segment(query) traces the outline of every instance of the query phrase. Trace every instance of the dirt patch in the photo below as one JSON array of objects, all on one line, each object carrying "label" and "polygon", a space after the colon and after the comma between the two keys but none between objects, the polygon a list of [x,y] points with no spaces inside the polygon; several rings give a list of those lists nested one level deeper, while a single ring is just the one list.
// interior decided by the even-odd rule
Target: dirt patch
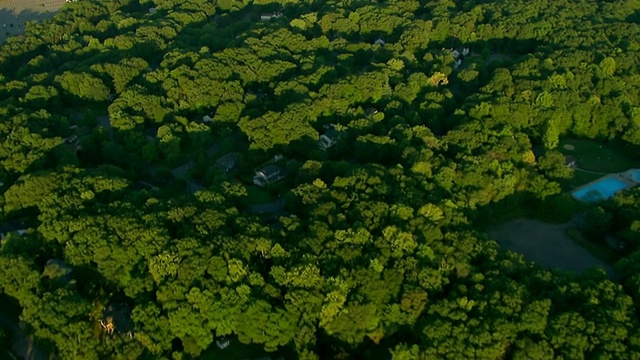
[{"label": "dirt patch", "polygon": [[572,223],[553,225],[530,219],[517,219],[500,225],[490,230],[489,234],[491,238],[496,240],[503,248],[523,254],[527,260],[535,262],[544,268],[555,268],[582,273],[590,268],[601,267],[605,269],[611,278],[616,275],[608,265],[596,258],[585,249],[575,243],[564,231],[570,227]]},{"label": "dirt patch", "polygon": [[14,36],[23,33],[27,21],[40,21],[53,16],[65,4],[65,0],[0,0],[0,43],[4,42],[9,36]]},{"label": "dirt patch", "polygon": [[563,146],[564,149],[570,151],[576,150],[574,146],[570,144],[567,144]]}]

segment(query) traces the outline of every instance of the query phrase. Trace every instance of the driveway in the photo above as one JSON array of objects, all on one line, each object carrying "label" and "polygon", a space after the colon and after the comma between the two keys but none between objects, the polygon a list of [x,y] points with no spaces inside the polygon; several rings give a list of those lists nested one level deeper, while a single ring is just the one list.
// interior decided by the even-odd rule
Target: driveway
[{"label": "driveway", "polygon": [[572,222],[561,224],[548,224],[540,221],[528,219],[517,219],[502,224],[489,230],[489,237],[495,240],[504,248],[524,255],[527,260],[536,262],[543,268],[554,268],[577,272],[581,274],[590,268],[599,266],[605,269],[611,278],[615,274],[613,269],[577,244],[566,234],[565,230],[574,226]]}]

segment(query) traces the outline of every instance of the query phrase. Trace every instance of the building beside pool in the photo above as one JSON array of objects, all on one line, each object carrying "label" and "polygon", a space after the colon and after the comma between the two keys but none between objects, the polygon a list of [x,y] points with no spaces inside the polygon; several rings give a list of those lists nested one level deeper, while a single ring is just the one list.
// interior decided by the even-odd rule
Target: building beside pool
[{"label": "building beside pool", "polygon": [[607,200],[620,191],[637,186],[640,182],[640,169],[630,169],[624,172],[615,174],[610,174],[593,181],[578,188],[571,192],[572,197],[579,201],[588,202],[595,202]]}]

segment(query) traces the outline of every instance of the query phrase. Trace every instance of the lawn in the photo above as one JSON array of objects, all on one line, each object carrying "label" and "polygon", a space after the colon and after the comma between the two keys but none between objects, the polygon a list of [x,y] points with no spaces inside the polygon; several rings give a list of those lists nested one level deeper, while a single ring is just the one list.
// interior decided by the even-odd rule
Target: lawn
[{"label": "lawn", "polygon": [[[584,139],[568,139],[560,142],[559,149],[566,155],[573,155],[577,160],[577,166],[582,169],[595,172],[606,173],[613,173],[620,172],[638,166],[638,162],[634,161],[605,143]],[[565,145],[573,146],[574,150],[566,150]]]},{"label": "lawn", "polygon": [[615,149],[606,143],[585,139],[568,139],[560,141],[559,150],[566,155],[573,155],[577,160],[577,168],[594,173],[589,173],[576,170],[574,177],[567,183],[572,187],[576,187],[587,183],[609,173],[616,173],[624,171],[630,168],[638,167],[638,162],[634,161],[619,151]]}]

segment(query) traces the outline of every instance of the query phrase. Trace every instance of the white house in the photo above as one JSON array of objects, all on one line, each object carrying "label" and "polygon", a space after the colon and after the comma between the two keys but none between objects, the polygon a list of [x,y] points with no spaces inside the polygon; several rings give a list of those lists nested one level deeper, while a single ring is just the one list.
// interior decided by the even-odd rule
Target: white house
[{"label": "white house", "polygon": [[275,13],[265,13],[261,14],[261,20],[265,21],[270,20],[276,18],[278,18],[282,16],[282,14],[281,12],[277,12]]},{"label": "white house", "polygon": [[283,169],[275,165],[271,164],[263,167],[257,170],[254,175],[253,182],[255,185],[263,187],[267,185],[281,180],[285,177],[285,173]]},{"label": "white house", "polygon": [[221,338],[223,339],[216,340],[216,345],[217,345],[219,349],[224,349],[230,346],[230,341],[229,339]]},{"label": "white house", "polygon": [[337,142],[339,136],[338,132],[335,128],[331,127],[327,131],[320,135],[319,141],[318,142],[318,146],[321,150],[325,151],[330,148],[334,146]]},{"label": "white house", "polygon": [[384,45],[385,43],[385,41],[383,39],[379,38],[375,40],[374,43],[376,45]]}]

